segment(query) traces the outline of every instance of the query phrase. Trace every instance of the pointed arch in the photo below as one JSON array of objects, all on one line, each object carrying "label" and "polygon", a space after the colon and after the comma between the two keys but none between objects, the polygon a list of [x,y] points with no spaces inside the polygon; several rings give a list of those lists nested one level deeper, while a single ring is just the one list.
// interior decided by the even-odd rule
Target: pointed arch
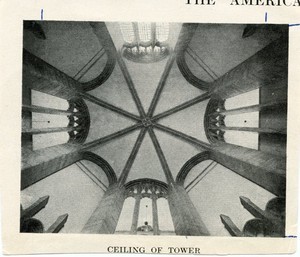
[{"label": "pointed arch", "polygon": [[188,67],[188,66],[185,59],[185,52],[189,44],[192,39],[195,32],[198,26],[198,24],[190,24],[188,23],[183,25],[180,33],[178,42],[182,42],[176,46],[175,50],[177,53],[177,59],[176,59],[178,67],[184,78],[192,85],[202,90],[207,91],[208,91],[209,87],[209,83],[206,82],[196,77],[191,71]]},{"label": "pointed arch", "polygon": [[86,152],[82,152],[81,156],[83,157],[80,159],[90,161],[97,165],[103,170],[107,177],[109,182],[109,185],[115,184],[117,181],[117,177],[113,169],[107,161],[101,157],[94,153],[87,151]]},{"label": "pointed arch", "polygon": [[180,170],[176,178],[176,183],[183,186],[185,180],[189,172],[197,165],[203,161],[211,159],[211,155],[210,151],[204,151],[194,156],[186,162]]}]

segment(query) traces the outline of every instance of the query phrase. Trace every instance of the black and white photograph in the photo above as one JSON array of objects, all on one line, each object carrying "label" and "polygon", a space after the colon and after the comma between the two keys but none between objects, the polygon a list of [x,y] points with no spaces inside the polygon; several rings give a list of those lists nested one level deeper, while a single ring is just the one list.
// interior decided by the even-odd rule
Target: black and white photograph
[{"label": "black and white photograph", "polygon": [[21,142],[22,150],[20,176],[20,233],[106,234],[148,236],[239,237],[286,237],[286,178],[288,94],[288,64],[289,26],[285,24],[260,24],[151,22],[24,20],[22,40],[22,121]]}]

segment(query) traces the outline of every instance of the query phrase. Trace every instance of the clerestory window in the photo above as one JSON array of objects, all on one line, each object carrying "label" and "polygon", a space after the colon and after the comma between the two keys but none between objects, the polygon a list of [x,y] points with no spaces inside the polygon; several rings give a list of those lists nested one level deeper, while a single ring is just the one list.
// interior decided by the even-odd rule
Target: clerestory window
[{"label": "clerestory window", "polygon": [[124,41],[122,52],[123,56],[128,59],[135,62],[140,62],[145,63],[156,62],[161,60],[168,56],[169,52],[168,40],[169,36],[169,23],[148,23],[144,22],[138,23],[130,23],[120,23],[121,30]]}]

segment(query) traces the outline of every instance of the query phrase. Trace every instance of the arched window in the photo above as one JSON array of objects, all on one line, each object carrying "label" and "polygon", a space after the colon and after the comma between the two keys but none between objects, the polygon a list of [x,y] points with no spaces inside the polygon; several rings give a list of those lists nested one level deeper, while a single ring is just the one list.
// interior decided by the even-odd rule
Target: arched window
[{"label": "arched window", "polygon": [[157,39],[159,42],[163,42],[168,40],[169,30],[169,24],[167,23],[156,23],[156,35]]},{"label": "arched window", "polygon": [[139,180],[130,181],[125,185],[127,197],[123,205],[123,208],[118,223],[116,231],[117,234],[136,234],[149,235],[174,234],[174,229],[172,219],[169,208],[168,203],[166,199],[167,195],[167,185],[164,183],[156,180],[148,179],[137,179]]},{"label": "arched window", "polygon": [[120,215],[116,229],[115,235],[116,234],[130,234],[131,228],[131,218],[133,215],[135,203],[135,198],[133,197],[127,197],[124,202],[121,214]]},{"label": "arched window", "polygon": [[169,204],[166,198],[159,198],[157,201],[158,212],[159,222],[160,235],[175,235],[175,231],[174,226],[172,219],[171,212],[170,214]]},{"label": "arched window", "polygon": [[[227,130],[224,136],[225,141],[229,143],[239,145],[258,150],[258,143],[259,133],[254,129],[259,127],[259,112],[257,109],[256,111],[236,113],[232,112],[231,115],[229,111],[226,115],[224,121],[227,127],[245,129],[249,128],[250,130],[253,128],[254,132],[250,131]],[[258,89],[226,99],[224,107],[228,111],[236,109],[244,108],[245,109],[250,106],[259,106],[259,89]]]},{"label": "arched window", "polygon": [[135,36],[133,26],[134,25],[130,22],[126,22],[128,23],[123,22],[125,23],[120,23],[120,26],[123,38],[125,42],[129,43],[133,43],[135,40]]},{"label": "arched window", "polygon": [[[67,114],[63,115],[52,114],[48,113],[42,113],[33,111],[31,114],[32,115],[31,126],[33,130],[40,130],[40,131],[53,128],[66,128],[69,122]],[[60,132],[32,134],[32,142],[33,150],[36,150],[68,142],[69,138],[67,131],[60,131]],[[69,105],[67,100],[43,93],[35,90],[31,90],[32,95],[31,100],[32,105],[46,108],[50,108],[62,110],[67,111]]]},{"label": "arched window", "polygon": [[151,32],[152,34],[151,27],[151,23],[150,23],[140,22],[142,23],[138,23],[138,32],[139,32],[138,34],[140,41],[146,43],[150,41],[151,39]]},{"label": "arched window", "polygon": [[258,150],[258,143],[259,133],[261,133],[261,129],[259,127],[259,89],[257,89],[252,91],[229,98],[225,100],[218,98],[212,98],[209,102],[207,106],[204,122],[205,130],[208,140],[212,143],[226,142]]},{"label": "arched window", "polygon": [[123,56],[132,61],[137,62],[147,63],[160,61],[168,56],[169,52],[168,40],[169,34],[169,23],[150,23],[142,22],[140,23],[120,23],[121,32],[124,40],[124,44],[122,50]]},{"label": "arched window", "polygon": [[82,99],[74,98],[68,101],[57,97],[33,90],[31,90],[32,97],[31,98],[31,105],[23,104],[22,113],[23,122],[22,125],[22,137],[27,139],[23,140],[23,144],[26,140],[31,141],[28,137],[32,136],[32,149],[35,150],[69,142],[76,143],[83,143],[85,140],[88,134],[90,123],[89,113],[86,105]]}]

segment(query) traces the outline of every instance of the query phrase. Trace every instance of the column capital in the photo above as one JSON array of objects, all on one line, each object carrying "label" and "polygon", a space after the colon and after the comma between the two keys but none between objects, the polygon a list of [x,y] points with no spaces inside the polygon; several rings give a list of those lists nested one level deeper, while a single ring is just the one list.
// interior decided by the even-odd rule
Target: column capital
[{"label": "column capital", "polygon": [[156,201],[159,197],[158,196],[156,193],[152,193],[150,197],[151,199]]},{"label": "column capital", "polygon": [[143,198],[142,195],[143,194],[138,193],[136,194],[134,194],[133,197],[137,200],[141,200]]}]

